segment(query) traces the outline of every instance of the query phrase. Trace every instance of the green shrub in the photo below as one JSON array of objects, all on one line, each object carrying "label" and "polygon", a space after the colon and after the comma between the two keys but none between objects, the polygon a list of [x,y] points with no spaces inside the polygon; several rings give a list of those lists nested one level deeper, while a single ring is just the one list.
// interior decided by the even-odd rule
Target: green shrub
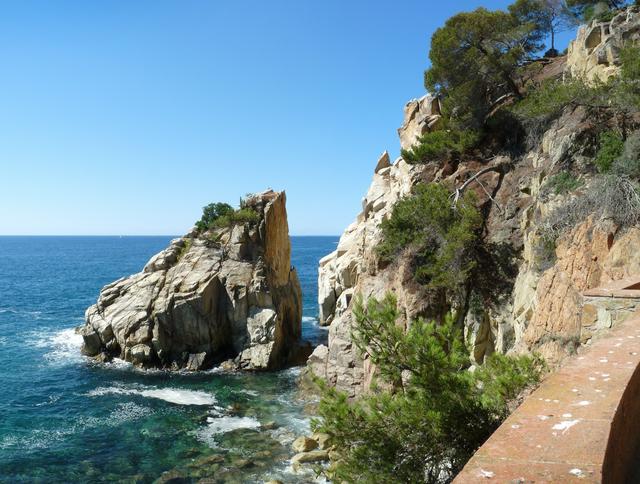
[{"label": "green shrub", "polygon": [[203,208],[203,214],[200,220],[195,224],[199,231],[204,231],[211,227],[213,223],[221,217],[226,216],[234,211],[233,207],[229,204],[218,202],[220,203],[212,203],[204,207]]},{"label": "green shrub", "polygon": [[196,228],[202,232],[210,229],[228,227],[237,224],[246,223],[253,224],[260,220],[260,214],[252,208],[244,206],[237,210],[225,203],[213,203],[204,207],[202,218],[196,222]]},{"label": "green shrub", "polygon": [[477,132],[469,130],[460,131],[456,130],[439,130],[426,133],[421,137],[418,143],[409,150],[402,150],[401,155],[407,162],[412,164],[419,163],[425,163],[455,156],[459,156],[463,153],[474,147],[478,142],[479,137]]},{"label": "green shrub", "polygon": [[480,239],[479,230],[482,224],[482,217],[476,206],[472,192],[468,191],[456,207],[453,207],[449,191],[440,184],[432,183],[417,185],[412,196],[399,201],[394,207],[391,216],[383,221],[381,225],[383,239],[377,250],[382,260],[389,262],[401,252],[408,249],[414,252],[414,272],[416,281],[433,289],[455,290],[467,280],[471,271],[476,267],[476,261],[473,256],[473,247],[479,244]]},{"label": "green shrub", "polygon": [[242,224],[246,223],[253,224],[260,220],[260,216],[256,210],[246,207],[231,212],[215,220],[210,227],[217,228],[228,227],[237,224]]},{"label": "green shrub", "polygon": [[624,148],[624,142],[621,135],[613,131],[603,131],[599,137],[599,147],[595,157],[594,162],[600,173],[607,173],[610,169],[614,161],[622,155]]},{"label": "green shrub", "polygon": [[377,365],[379,381],[393,391],[383,391],[374,386],[374,392],[350,402],[346,394],[323,385],[323,397],[319,406],[320,418],[313,421],[314,430],[328,433],[340,458],[328,471],[330,478],[337,482],[356,482],[373,483],[384,482],[431,483],[448,482],[459,471],[474,452],[498,426],[508,413],[508,403],[526,387],[539,381],[543,367],[540,359],[491,355],[485,365],[474,372],[468,371],[469,364],[468,353],[453,322],[455,318],[450,315],[442,325],[420,320],[412,322],[406,332],[396,323],[399,315],[394,297],[388,295],[383,301],[369,300],[365,308],[360,300],[355,307],[354,342],[359,352]]},{"label": "green shrub", "polygon": [[184,245],[180,248],[180,250],[177,255],[177,259],[178,261],[188,252],[192,245],[192,239],[187,237],[184,241]]},{"label": "green shrub", "polygon": [[550,178],[550,179],[547,183],[547,188],[557,195],[563,194],[571,192],[577,188],[582,185],[582,181],[575,177],[571,172],[567,171],[563,171]]},{"label": "green shrub", "polygon": [[572,104],[577,104],[585,102],[593,98],[597,95],[597,88],[590,87],[580,80],[573,80],[568,82],[552,79],[544,82],[539,86],[528,93],[526,97],[512,106],[513,112],[525,122],[535,119],[549,120],[558,117],[566,107]]},{"label": "green shrub", "polygon": [[435,183],[417,185],[412,195],[396,203],[390,216],[381,223],[383,237],[376,250],[382,263],[390,263],[400,257],[409,261],[414,280],[423,287],[426,306],[432,316],[442,317],[454,303],[460,308],[460,315],[465,314],[472,296],[478,296],[485,307],[491,307],[500,302],[511,290],[517,271],[515,248],[505,243],[497,244],[484,241],[482,235],[483,218],[474,193],[468,189],[454,207],[452,194],[443,186]]},{"label": "green shrub", "polygon": [[640,107],[640,47],[627,46],[620,51],[621,69],[619,78],[613,81],[615,88],[612,93],[612,102],[622,111],[637,111]]}]

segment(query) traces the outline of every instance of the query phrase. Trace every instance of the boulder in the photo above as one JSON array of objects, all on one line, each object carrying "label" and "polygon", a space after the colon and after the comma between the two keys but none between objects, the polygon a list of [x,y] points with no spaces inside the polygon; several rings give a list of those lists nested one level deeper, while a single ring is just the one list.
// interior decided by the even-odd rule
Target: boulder
[{"label": "boulder", "polygon": [[233,367],[254,370],[274,369],[287,364],[290,355],[297,351],[301,328],[301,292],[296,271],[291,266],[285,192],[268,191],[248,198],[245,204],[259,214],[258,222],[239,224],[202,233],[193,230],[183,237],[172,241],[166,249],[150,259],[141,272],[118,280],[102,288],[97,303],[86,310],[85,324],[80,330],[84,340],[83,353],[92,356],[106,355],[123,359],[141,367],[154,367],[197,371],[234,357]]},{"label": "boulder", "polygon": [[314,450],[314,451],[298,453],[292,457],[291,462],[294,469],[300,464],[309,463],[321,462],[329,460],[329,452],[326,450]]},{"label": "boulder", "polygon": [[292,444],[292,448],[295,452],[300,453],[312,451],[318,447],[318,441],[311,438],[305,436],[301,436],[296,439]]},{"label": "boulder", "polygon": [[329,435],[325,433],[320,433],[316,432],[310,437],[318,443],[318,448],[321,450],[328,450],[331,446],[330,439],[331,439]]}]

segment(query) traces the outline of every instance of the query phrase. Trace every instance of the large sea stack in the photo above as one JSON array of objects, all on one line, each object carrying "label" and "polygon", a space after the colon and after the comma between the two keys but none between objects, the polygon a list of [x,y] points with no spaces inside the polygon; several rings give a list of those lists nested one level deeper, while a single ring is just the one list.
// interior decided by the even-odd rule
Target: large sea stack
[{"label": "large sea stack", "polygon": [[210,230],[195,230],[171,242],[168,248],[153,257],[141,272],[118,280],[103,288],[96,304],[87,309],[85,324],[80,330],[84,340],[83,353],[101,360],[117,357],[141,367],[199,370],[231,358],[239,369],[266,370],[285,366],[297,353],[301,331],[301,291],[296,271],[291,265],[285,192],[267,191],[244,200],[244,206],[258,213],[257,221],[232,224]]}]

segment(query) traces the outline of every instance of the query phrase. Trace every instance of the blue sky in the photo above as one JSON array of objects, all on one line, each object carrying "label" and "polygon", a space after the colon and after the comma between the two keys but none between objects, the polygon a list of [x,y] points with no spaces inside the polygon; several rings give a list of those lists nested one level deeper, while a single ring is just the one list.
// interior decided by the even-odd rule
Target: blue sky
[{"label": "blue sky", "polygon": [[129,1],[35,1],[3,2],[0,11],[0,207],[0,234],[181,234],[199,217],[202,206],[211,201],[237,202],[241,195],[270,187],[287,191],[290,229],[293,235],[338,234],[354,219],[380,153],[387,149],[395,157],[399,150],[396,130],[402,120],[402,107],[407,100],[425,94],[422,82],[431,35],[451,14],[481,6],[503,8],[510,2],[458,0],[450,2],[345,0],[195,1],[135,0]]}]

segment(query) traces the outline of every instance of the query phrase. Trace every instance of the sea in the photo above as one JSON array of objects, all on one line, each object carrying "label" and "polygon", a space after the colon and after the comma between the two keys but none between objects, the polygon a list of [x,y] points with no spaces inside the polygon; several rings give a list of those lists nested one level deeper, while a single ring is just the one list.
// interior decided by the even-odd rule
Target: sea
[{"label": "sea", "polygon": [[[264,482],[273,479],[289,482],[314,482],[318,479],[312,471],[297,473],[290,466],[291,443],[297,436],[308,433],[315,398],[298,389],[299,367],[268,373],[229,373],[217,370],[194,373],[139,370],[124,362],[99,365],[80,355],[81,338],[73,330],[83,323],[85,309],[96,301],[100,289],[109,282],[141,270],[150,257],[167,246],[172,237],[15,237],[0,237],[0,482],[21,483],[131,482],[212,483]],[[327,331],[317,325],[317,268],[319,259],[336,248],[338,237],[292,237],[292,264],[297,268],[304,298],[303,338],[316,345],[326,341]]]}]

